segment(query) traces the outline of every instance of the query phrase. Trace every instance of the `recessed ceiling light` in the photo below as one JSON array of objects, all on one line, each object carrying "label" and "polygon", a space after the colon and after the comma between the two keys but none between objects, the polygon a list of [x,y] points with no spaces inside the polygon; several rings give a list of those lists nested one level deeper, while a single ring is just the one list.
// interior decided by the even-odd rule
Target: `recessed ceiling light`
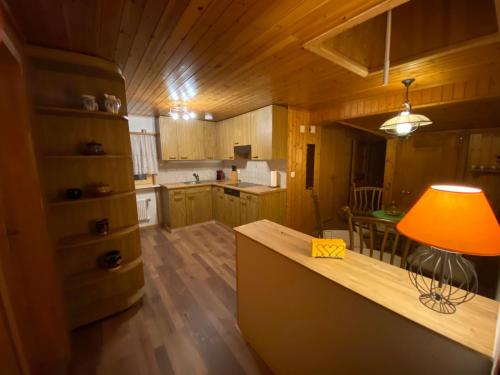
[{"label": "recessed ceiling light", "polygon": [[211,113],[207,112],[205,112],[205,117],[204,115],[205,120],[213,120],[213,115]]},{"label": "recessed ceiling light", "polygon": [[190,111],[189,116],[191,119],[195,119],[197,118],[197,114],[195,112],[191,112]]}]

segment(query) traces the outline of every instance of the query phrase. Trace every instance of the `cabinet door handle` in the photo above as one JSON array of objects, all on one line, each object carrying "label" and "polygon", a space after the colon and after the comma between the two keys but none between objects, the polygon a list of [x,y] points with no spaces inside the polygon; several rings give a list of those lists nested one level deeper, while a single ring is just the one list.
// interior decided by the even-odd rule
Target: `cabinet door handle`
[{"label": "cabinet door handle", "polygon": [[169,159],[170,159],[174,160],[178,158],[176,157],[169,157]]},{"label": "cabinet door handle", "polygon": [[228,159],[231,159],[235,156],[229,156]]},{"label": "cabinet door handle", "polygon": [[188,157],[184,156],[182,157],[180,158],[182,159],[188,159]]},{"label": "cabinet door handle", "polygon": [[241,205],[246,206],[246,203],[245,202],[241,202]]},{"label": "cabinet door handle", "polygon": [[260,157],[258,156],[253,156],[252,158],[256,159]]},{"label": "cabinet door handle", "polygon": [[209,158],[209,160],[214,158],[212,157],[207,157],[208,160]]},{"label": "cabinet door handle", "polygon": [[174,201],[178,202],[184,200],[181,198],[174,198]]},{"label": "cabinet door handle", "polygon": [[238,142],[234,142],[235,145],[238,145],[240,143]]}]

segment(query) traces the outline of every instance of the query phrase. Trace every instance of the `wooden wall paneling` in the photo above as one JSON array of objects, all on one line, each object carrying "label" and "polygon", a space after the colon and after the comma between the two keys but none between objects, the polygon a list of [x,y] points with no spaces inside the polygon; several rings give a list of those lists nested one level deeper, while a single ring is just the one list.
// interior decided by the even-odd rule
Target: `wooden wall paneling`
[{"label": "wooden wall paneling", "polygon": [[[312,125],[310,119],[310,113],[306,110],[293,107],[288,107],[288,169],[287,192],[287,226],[306,233],[314,233],[316,227],[314,209],[312,197],[312,191],[305,188],[306,170],[306,156],[307,144],[315,144],[315,178],[314,185],[316,190],[318,188],[320,179],[319,175],[320,167],[321,127],[316,127],[316,133],[312,135],[309,131],[309,126]],[[305,133],[300,133],[300,126],[305,125]],[[294,172],[296,177],[291,177]]]},{"label": "wooden wall paneling", "polygon": [[[500,129],[491,129],[479,132],[475,131],[471,132],[467,160],[465,163],[465,169],[464,178],[466,183],[475,186],[482,188],[486,195],[497,217],[500,218],[500,147]],[[483,165],[483,171],[480,170]]]},{"label": "wooden wall paneling", "polygon": [[352,130],[336,125],[338,126],[328,126],[322,127],[319,179],[319,186],[318,191],[322,221],[329,222],[336,227],[343,224],[339,222],[337,215],[338,209],[349,204],[349,196],[351,181],[351,161],[352,157],[354,136]]},{"label": "wooden wall paneling", "polygon": [[28,79],[25,75],[25,61],[21,46],[17,40],[10,38],[12,30],[5,22],[2,5],[0,8],[0,81],[0,113],[2,117],[0,144],[0,244],[1,301],[2,309],[8,313],[8,325],[15,343],[20,367],[22,373],[62,373],[69,359],[69,340],[61,295],[62,293],[54,259],[54,251],[47,228],[47,223],[40,182],[32,139],[32,128],[29,104],[26,89]]},{"label": "wooden wall paneling", "polygon": [[465,139],[468,135],[463,132],[449,132],[437,133],[415,133],[408,139],[402,140],[396,159],[394,177],[392,184],[392,200],[403,209],[408,209],[431,184],[456,183],[463,180],[464,156],[467,152],[467,145]]}]

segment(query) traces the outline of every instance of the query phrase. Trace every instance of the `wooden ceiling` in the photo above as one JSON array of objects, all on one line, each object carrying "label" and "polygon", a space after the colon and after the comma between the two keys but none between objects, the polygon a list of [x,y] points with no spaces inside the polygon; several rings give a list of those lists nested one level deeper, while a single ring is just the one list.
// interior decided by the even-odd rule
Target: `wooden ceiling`
[{"label": "wooden ceiling", "polygon": [[[316,109],[333,102],[359,95],[373,95],[401,90],[400,80],[412,76],[417,79],[415,88],[433,86],[460,76],[472,69],[483,72],[498,66],[500,59],[500,44],[481,46],[416,64],[410,64],[391,70],[390,85],[383,87],[380,72],[363,78],[303,48],[304,44],[349,19],[377,5],[390,4],[390,0],[163,0],[0,0],[4,3],[25,40],[32,44],[74,51],[101,57],[116,62],[122,70],[126,81],[129,113],[148,115],[166,113],[174,101],[183,100],[194,110],[201,112],[212,112],[217,120],[223,119],[273,103],[292,105],[309,109]],[[410,0],[427,2],[430,8],[444,2],[450,7],[465,10],[472,0]],[[455,25],[454,12],[437,12],[439,19],[433,23]],[[473,1],[475,8],[491,0]],[[441,42],[447,40],[446,35],[439,38]]]}]

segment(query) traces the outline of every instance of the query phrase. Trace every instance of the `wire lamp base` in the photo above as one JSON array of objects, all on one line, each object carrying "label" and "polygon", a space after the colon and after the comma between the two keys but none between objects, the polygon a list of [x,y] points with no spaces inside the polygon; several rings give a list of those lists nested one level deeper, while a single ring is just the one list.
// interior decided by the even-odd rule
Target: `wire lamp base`
[{"label": "wire lamp base", "polygon": [[425,306],[435,311],[446,314],[453,314],[456,310],[456,306],[472,299],[477,292],[478,286],[478,278],[473,264],[460,254],[450,252],[432,247],[421,247],[408,257],[408,269],[411,282],[417,288],[420,293],[419,301]]}]

